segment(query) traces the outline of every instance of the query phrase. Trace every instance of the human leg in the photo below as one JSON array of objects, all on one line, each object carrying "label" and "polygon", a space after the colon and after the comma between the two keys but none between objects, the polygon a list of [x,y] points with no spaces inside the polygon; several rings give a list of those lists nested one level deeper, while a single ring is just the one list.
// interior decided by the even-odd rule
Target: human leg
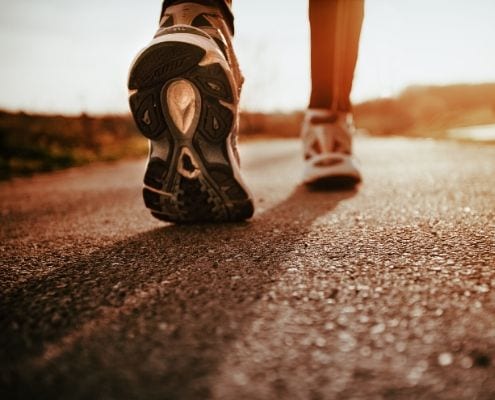
[{"label": "human leg", "polygon": [[360,33],[364,14],[364,0],[309,0],[309,12],[311,32],[311,70],[312,82],[310,103],[309,108],[319,108],[347,112],[351,111],[350,95],[358,53]]},{"label": "human leg", "polygon": [[232,34],[234,33],[234,17],[231,8],[232,4],[232,0],[164,0],[162,4],[162,8],[161,17],[165,14],[166,9],[171,6],[180,4],[193,2],[202,5],[210,7],[215,7],[220,10]]},{"label": "human leg", "polygon": [[354,130],[351,111],[350,95],[358,51],[360,34],[363,18],[364,0],[309,0],[309,11],[311,30],[311,58],[312,88],[310,102],[305,118],[302,131],[305,161],[304,180],[307,184],[326,184],[330,186],[341,183],[354,184],[362,179],[352,154],[352,134]]}]

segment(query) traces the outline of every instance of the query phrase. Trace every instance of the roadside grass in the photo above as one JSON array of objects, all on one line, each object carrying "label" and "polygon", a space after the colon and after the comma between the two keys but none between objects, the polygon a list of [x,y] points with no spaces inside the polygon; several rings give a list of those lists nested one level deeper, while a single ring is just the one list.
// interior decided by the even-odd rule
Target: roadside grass
[{"label": "roadside grass", "polygon": [[130,117],[126,116],[105,116],[97,117],[84,114],[76,116],[33,115],[22,113],[0,112],[0,179],[6,179],[14,176],[29,175],[36,172],[50,171],[89,163],[95,161],[108,161],[131,157],[138,157],[147,153],[147,142],[138,134]]},{"label": "roadside grass", "polygon": [[[0,111],[0,179],[4,179],[81,165],[96,161],[107,161],[145,156],[148,150],[147,140],[139,134],[130,115],[115,115],[91,116],[84,113],[78,116],[44,115]],[[374,136],[402,136],[447,139],[449,130],[466,126],[495,124],[495,83],[472,85],[464,84],[445,86],[421,86],[408,88],[396,98],[377,99],[355,105],[354,114],[357,127]],[[300,110],[290,113],[265,113],[243,112],[240,119],[240,140],[248,140],[255,138],[298,138],[304,113]]]}]

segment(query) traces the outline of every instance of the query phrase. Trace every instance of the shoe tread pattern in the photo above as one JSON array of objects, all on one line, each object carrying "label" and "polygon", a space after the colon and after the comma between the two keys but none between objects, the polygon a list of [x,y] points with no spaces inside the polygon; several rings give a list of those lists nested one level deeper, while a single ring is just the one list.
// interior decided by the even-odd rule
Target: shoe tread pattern
[{"label": "shoe tread pattern", "polygon": [[[199,47],[187,43],[167,42],[152,46],[139,57],[130,73],[129,90],[136,90],[130,97],[130,107],[136,124],[143,135],[153,141],[166,138],[170,145],[167,160],[156,157],[150,157],[144,179],[143,197],[146,206],[157,219],[178,223],[217,222],[239,221],[251,217],[254,211],[252,201],[240,182],[236,178],[228,155],[227,142],[234,119],[232,111],[220,102],[232,103],[234,99],[229,80],[221,64],[214,64],[203,66],[198,65],[205,55],[205,51]],[[177,139],[180,135],[162,104],[162,88],[169,82],[177,78],[185,79],[195,85],[201,95],[201,112],[197,129],[189,143]],[[200,166],[201,174],[194,179],[186,178],[178,172],[181,146],[187,146]],[[213,153],[223,155],[211,161]]]}]

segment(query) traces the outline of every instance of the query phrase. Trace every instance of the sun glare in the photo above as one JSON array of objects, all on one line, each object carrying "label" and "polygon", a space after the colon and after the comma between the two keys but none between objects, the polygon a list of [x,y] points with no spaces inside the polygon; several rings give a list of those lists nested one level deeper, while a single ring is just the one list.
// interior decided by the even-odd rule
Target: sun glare
[{"label": "sun glare", "polygon": [[[2,13],[0,17],[0,50],[3,56],[0,66],[0,108],[40,111],[78,113],[82,111],[97,113],[127,111],[126,82],[128,65],[136,51],[150,39],[156,27],[160,5],[159,0],[136,2],[129,0],[101,2],[94,0],[84,2],[47,0],[41,3],[33,0],[22,0],[14,2],[2,1]],[[360,52],[352,97],[355,102],[394,95],[410,85],[495,81],[495,54],[491,42],[495,34],[495,3],[488,0],[478,0],[467,3],[463,0],[409,1],[367,0]],[[236,0],[233,5],[236,18],[236,47],[246,79],[242,104],[245,109],[267,111],[300,109],[306,106],[310,84],[309,63],[309,32],[306,1]]]}]

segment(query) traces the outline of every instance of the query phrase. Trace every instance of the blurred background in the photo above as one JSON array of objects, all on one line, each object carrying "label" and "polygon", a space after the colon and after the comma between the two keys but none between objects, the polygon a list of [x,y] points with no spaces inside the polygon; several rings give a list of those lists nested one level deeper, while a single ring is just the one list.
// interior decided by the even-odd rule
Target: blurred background
[{"label": "blurred background", "polygon": [[[5,177],[80,164],[96,160],[108,160],[141,155],[146,152],[146,143],[137,133],[128,113],[126,82],[128,67],[136,52],[148,42],[156,30],[161,5],[159,0],[109,0],[105,1],[49,0],[0,0],[2,12],[0,16],[0,124],[0,177]],[[375,135],[402,135],[492,142],[495,138],[495,55],[493,41],[495,34],[495,2],[488,0],[394,0],[366,0],[364,23],[352,97],[358,126]],[[234,4],[236,23],[235,45],[246,80],[242,101],[242,133],[245,138],[256,136],[297,136],[302,115],[309,97],[309,29],[306,0],[236,0]]]}]

